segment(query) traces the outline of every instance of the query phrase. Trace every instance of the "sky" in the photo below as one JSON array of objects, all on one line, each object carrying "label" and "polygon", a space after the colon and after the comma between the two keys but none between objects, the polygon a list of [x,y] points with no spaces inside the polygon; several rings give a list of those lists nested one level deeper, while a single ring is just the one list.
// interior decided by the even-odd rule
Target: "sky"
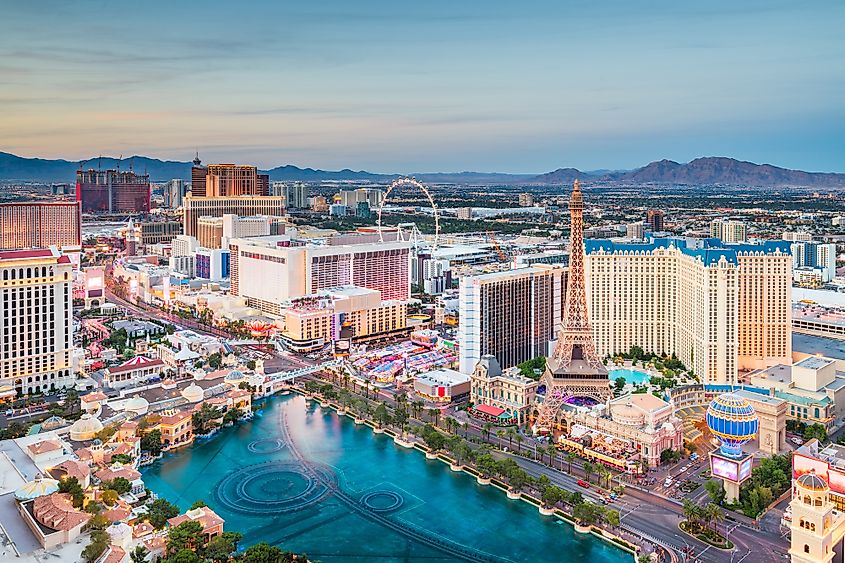
[{"label": "sky", "polygon": [[549,1],[293,1],[113,2],[32,0],[5,5],[0,36],[0,150],[26,156],[77,160],[98,155],[139,155],[189,161],[197,149],[205,162],[253,163],[265,168],[284,164],[329,169],[349,168],[394,173],[476,170],[535,174],[570,166],[584,170],[633,168],[665,157],[682,163],[701,156],[724,156],[806,170],[845,172],[845,2],[759,0],[690,2],[621,0]]}]

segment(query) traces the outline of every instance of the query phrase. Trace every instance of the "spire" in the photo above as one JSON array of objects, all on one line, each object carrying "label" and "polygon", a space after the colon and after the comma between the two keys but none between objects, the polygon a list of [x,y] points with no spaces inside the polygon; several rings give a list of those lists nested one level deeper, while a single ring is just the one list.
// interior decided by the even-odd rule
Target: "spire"
[{"label": "spire", "polygon": [[202,161],[200,159],[198,155],[198,151],[197,150],[195,158],[193,161],[193,165],[196,166],[200,166]]}]

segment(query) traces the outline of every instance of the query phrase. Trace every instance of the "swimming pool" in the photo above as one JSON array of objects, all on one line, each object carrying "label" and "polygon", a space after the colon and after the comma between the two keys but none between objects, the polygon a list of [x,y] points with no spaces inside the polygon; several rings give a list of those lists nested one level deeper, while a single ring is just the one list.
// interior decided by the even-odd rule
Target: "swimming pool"
[{"label": "swimming pool", "polygon": [[621,377],[625,378],[626,383],[640,385],[648,382],[651,376],[646,372],[642,370],[633,368],[617,368],[609,371],[609,377],[610,381],[614,381],[618,378]]}]

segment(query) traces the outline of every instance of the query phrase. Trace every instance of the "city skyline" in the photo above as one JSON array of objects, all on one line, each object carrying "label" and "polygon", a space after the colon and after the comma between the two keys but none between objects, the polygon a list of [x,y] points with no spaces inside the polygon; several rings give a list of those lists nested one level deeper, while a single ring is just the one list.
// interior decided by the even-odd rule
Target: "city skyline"
[{"label": "city skyline", "polygon": [[[6,114],[0,122],[1,150],[25,156],[79,159],[100,153],[140,154],[181,160],[198,149],[208,161],[244,161],[266,166],[284,163],[327,169],[482,171],[536,173],[569,166],[581,169],[636,167],[665,157],[683,163],[699,156],[718,155],[812,171],[841,171],[842,140],[835,135],[845,123],[845,113],[839,101],[845,69],[842,42],[835,40],[845,18],[843,6],[822,2],[797,7],[787,3],[751,3],[738,8],[722,3],[691,7],[660,2],[644,9],[623,4],[604,5],[535,3],[528,7],[502,4],[397,7],[375,3],[344,10],[332,2],[324,5],[176,6],[139,12],[122,6],[20,6],[8,11],[8,29],[0,43],[4,57],[0,96]],[[48,35],[31,32],[40,27],[51,30]]]}]

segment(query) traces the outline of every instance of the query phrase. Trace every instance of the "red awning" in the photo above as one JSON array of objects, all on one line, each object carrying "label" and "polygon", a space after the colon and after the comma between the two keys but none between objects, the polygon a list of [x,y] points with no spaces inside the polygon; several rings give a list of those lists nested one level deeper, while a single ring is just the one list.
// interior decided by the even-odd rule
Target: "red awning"
[{"label": "red awning", "polygon": [[480,404],[475,407],[476,411],[495,417],[499,417],[506,412],[505,410],[500,408],[484,404]]}]

